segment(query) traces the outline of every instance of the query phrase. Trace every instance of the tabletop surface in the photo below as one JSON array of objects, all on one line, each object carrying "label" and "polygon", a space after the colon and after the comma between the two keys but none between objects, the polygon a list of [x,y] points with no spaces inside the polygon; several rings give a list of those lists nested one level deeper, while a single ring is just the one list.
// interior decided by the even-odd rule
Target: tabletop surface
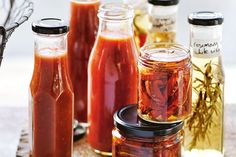
[{"label": "tabletop surface", "polygon": [[[236,124],[236,115],[235,117],[236,109],[236,105],[225,105],[225,146],[224,144],[225,150],[225,157],[235,157],[236,155],[236,150],[234,144],[236,144],[236,130],[235,132]],[[79,157],[100,157],[100,156],[94,153],[91,148],[88,144],[85,136],[84,138],[74,144],[74,156]],[[29,149],[28,144],[27,131],[23,131],[22,134],[18,147],[17,155],[15,156],[20,157],[28,157],[29,155]]]}]

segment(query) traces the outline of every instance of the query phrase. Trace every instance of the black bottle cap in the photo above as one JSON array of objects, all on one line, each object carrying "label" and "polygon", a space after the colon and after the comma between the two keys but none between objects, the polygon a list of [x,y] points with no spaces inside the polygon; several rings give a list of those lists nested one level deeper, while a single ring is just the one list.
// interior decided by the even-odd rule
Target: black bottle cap
[{"label": "black bottle cap", "polygon": [[114,123],[117,128],[122,132],[123,132],[129,137],[140,137],[149,138],[157,136],[163,136],[175,134],[183,128],[183,122],[179,122],[174,124],[161,124],[147,123],[143,123],[143,122],[139,120],[137,113],[137,105],[129,105],[117,111],[114,115]]},{"label": "black bottle cap", "polygon": [[149,3],[154,5],[167,6],[177,5],[179,2],[179,0],[148,0]]},{"label": "black bottle cap", "polygon": [[60,19],[54,18],[45,18],[43,19],[42,19],[32,23],[32,29],[35,33],[44,34],[63,34],[68,32],[69,31],[69,27],[67,23]]},{"label": "black bottle cap", "polygon": [[188,22],[191,24],[195,25],[208,26],[221,25],[223,23],[224,19],[222,14],[221,13],[206,11],[203,11],[199,12],[195,12],[190,14],[188,18]]}]

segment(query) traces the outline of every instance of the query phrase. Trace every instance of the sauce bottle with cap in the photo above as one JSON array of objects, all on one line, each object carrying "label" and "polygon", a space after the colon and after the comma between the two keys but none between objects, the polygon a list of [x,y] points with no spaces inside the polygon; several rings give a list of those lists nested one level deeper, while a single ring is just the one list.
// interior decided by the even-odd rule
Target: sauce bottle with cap
[{"label": "sauce bottle with cap", "polygon": [[34,22],[32,25],[32,29],[34,33],[35,41],[34,40],[35,50],[35,59],[33,75],[30,84],[30,97],[29,102],[30,118],[30,133],[31,153],[32,157],[72,157],[72,150],[73,146],[72,139],[73,131],[72,127],[73,121],[73,93],[71,89],[71,85],[67,70],[67,33],[69,29],[68,25],[63,20],[54,18],[47,18]]}]

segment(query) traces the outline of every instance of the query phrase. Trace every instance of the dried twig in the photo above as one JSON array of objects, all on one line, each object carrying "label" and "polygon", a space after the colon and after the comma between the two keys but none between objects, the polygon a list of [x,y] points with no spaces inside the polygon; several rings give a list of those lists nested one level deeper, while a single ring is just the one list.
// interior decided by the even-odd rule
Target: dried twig
[{"label": "dried twig", "polygon": [[7,4],[6,6],[7,1],[9,4],[9,8],[10,9],[6,9],[7,13],[6,19],[5,20],[3,24],[4,25],[0,27],[0,49],[0,65],[1,67],[2,57],[3,59],[3,54],[5,47],[6,44],[11,35],[17,27],[18,27],[23,23],[28,20],[28,19],[31,15],[33,11],[33,2],[30,0],[22,0],[22,3],[19,4],[15,3],[20,1],[10,0],[3,0],[3,7],[4,7],[8,6]]}]

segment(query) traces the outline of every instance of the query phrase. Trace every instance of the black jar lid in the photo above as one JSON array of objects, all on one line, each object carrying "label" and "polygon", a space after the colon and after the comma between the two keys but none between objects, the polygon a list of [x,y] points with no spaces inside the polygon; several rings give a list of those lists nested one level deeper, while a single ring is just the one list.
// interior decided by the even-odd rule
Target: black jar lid
[{"label": "black jar lid", "polygon": [[69,27],[67,23],[64,20],[56,18],[44,18],[42,19],[32,23],[32,29],[35,33],[44,34],[63,34],[68,32],[69,31]]},{"label": "black jar lid", "polygon": [[177,5],[179,2],[179,0],[148,0],[149,3],[154,5],[167,6]]},{"label": "black jar lid", "polygon": [[203,11],[199,12],[195,12],[190,14],[188,18],[188,22],[191,24],[195,25],[208,26],[221,25],[223,23],[224,19],[222,14],[221,13],[206,11]]},{"label": "black jar lid", "polygon": [[116,127],[117,128],[122,132],[123,132],[129,137],[140,137],[149,138],[157,136],[163,136],[175,134],[183,128],[183,122],[181,122],[173,124],[162,124],[144,123],[140,121],[139,120],[137,113],[137,105],[129,105],[117,111],[114,115],[114,123]]}]

